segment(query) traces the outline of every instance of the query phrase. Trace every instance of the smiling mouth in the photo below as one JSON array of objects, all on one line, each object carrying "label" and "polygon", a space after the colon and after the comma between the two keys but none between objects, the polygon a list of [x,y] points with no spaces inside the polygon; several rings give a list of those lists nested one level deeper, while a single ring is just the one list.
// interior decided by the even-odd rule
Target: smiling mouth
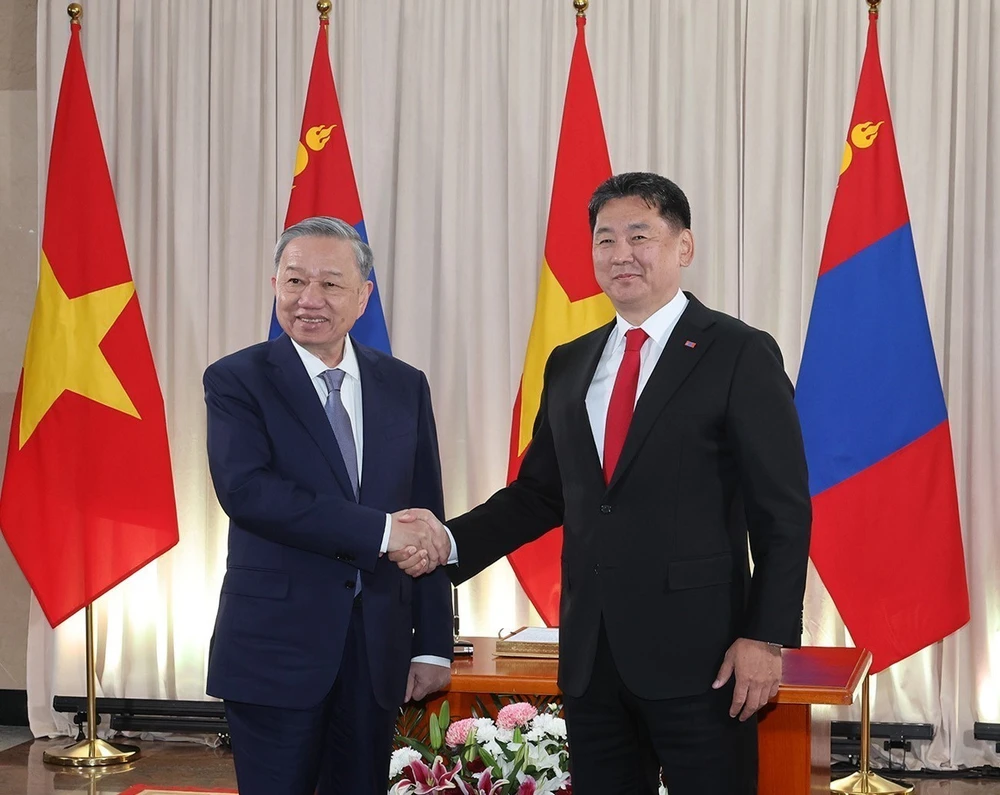
[{"label": "smiling mouth", "polygon": [[311,318],[299,317],[295,319],[301,323],[309,325],[318,325],[328,321],[324,318]]}]

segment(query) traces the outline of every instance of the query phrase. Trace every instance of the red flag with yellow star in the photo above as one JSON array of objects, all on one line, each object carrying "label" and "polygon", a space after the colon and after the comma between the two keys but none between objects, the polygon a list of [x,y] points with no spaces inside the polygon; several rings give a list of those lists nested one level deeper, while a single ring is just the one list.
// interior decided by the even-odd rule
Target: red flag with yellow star
[{"label": "red flag with yellow star", "polygon": [[[597,95],[585,42],[586,17],[578,16],[576,40],[572,56],[557,154],[540,282],[520,387],[513,410],[508,481],[515,479],[531,436],[541,397],[544,367],[552,349],[611,321],[615,310],[596,282],[593,269],[587,207],[592,193],[612,172]],[[508,560],[532,604],[549,626],[558,624],[561,576],[560,567],[562,533],[561,527],[511,554]]]},{"label": "red flag with yellow star", "polygon": [[0,501],[0,528],[50,623],[55,626],[170,548],[179,538],[163,401],[132,277],[83,58],[79,23],[73,23],[57,108],[50,157],[38,288],[13,415]]}]

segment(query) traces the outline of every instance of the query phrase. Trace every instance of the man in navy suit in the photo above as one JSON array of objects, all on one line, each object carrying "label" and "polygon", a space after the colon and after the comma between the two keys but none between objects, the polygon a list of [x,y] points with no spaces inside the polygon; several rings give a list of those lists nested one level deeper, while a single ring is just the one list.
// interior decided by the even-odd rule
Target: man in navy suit
[{"label": "man in navy suit", "polygon": [[209,661],[207,693],[224,699],[241,795],[313,795],[318,786],[320,794],[384,795],[395,720],[401,703],[447,686],[453,645],[450,586],[443,570],[413,580],[385,555],[398,550],[421,551],[434,563],[447,558],[447,545],[422,522],[399,522],[403,509],[416,505],[442,517],[443,499],[438,448],[428,385],[424,374],[396,359],[352,341],[349,332],[371,295],[372,252],[349,224],[333,218],[310,218],[285,230],[276,245],[273,284],[282,336],[229,355],[210,366],[204,376],[210,468],[218,498],[230,519],[228,558]]}]

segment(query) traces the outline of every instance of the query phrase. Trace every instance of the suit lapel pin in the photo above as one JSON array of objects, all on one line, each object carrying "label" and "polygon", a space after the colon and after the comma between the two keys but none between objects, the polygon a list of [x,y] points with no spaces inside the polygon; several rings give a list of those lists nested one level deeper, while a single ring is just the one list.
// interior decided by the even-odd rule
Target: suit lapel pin
[{"label": "suit lapel pin", "polygon": [[687,348],[693,349],[695,348],[697,343],[691,340],[687,340],[684,344]]}]

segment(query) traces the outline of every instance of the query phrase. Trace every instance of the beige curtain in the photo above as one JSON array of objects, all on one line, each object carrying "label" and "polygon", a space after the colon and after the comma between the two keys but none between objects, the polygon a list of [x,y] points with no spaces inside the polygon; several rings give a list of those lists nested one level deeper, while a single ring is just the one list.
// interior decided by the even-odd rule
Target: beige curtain
[{"label": "beige curtain", "polygon": [[[182,531],[180,546],[99,601],[98,665],[101,696],[203,699],[207,650],[224,563],[226,530],[205,466],[201,370],[216,357],[264,338],[269,305],[269,252],[284,216],[317,18],[310,0],[88,0],[84,22],[84,49],[131,260],[165,395]],[[503,3],[444,0],[336,0],[331,25],[331,53],[395,354],[428,372],[438,419],[449,514],[480,502],[505,481],[510,414],[531,321],[574,25],[570,0],[513,0]],[[797,371],[819,258],[864,47],[866,3],[807,0],[593,0],[586,31],[614,170],[656,169],[676,179],[692,200],[698,255],[685,284],[703,300],[776,334],[792,377]],[[973,720],[1000,721],[999,504],[998,362],[1000,158],[994,143],[1000,123],[1000,0],[885,4],[881,24],[882,54],[931,324],[951,415],[973,606],[970,626],[877,677],[874,719],[931,722],[936,740],[916,747],[911,759],[936,767],[998,763],[990,746],[970,739]],[[69,723],[50,709],[52,695],[83,692],[82,619],[77,616],[53,633],[35,607],[29,634],[29,709],[35,734],[67,732]],[[503,562],[459,590],[464,633],[489,634],[538,620]],[[69,34],[64,1],[39,3],[39,170],[43,187],[55,103]],[[806,643],[844,644],[850,641],[818,577],[808,588]]]}]

